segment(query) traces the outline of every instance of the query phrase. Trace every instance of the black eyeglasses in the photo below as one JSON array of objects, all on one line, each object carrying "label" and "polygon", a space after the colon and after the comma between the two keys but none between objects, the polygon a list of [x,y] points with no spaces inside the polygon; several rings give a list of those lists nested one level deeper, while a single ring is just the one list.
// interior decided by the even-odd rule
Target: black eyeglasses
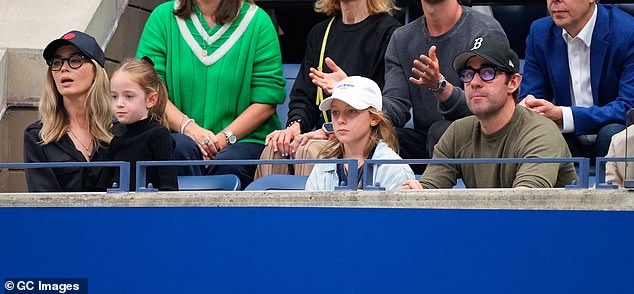
[{"label": "black eyeglasses", "polygon": [[460,79],[463,83],[470,83],[474,78],[476,72],[483,81],[491,81],[496,78],[496,73],[499,71],[507,72],[507,71],[495,66],[485,66],[479,69],[468,67],[458,70],[458,74]]},{"label": "black eyeglasses", "polygon": [[47,62],[48,65],[52,71],[58,71],[62,68],[65,61],[68,63],[69,67],[73,69],[77,69],[81,67],[83,64],[84,59],[88,59],[88,58],[82,55],[76,54],[77,55],[73,55],[68,58],[53,58]]}]

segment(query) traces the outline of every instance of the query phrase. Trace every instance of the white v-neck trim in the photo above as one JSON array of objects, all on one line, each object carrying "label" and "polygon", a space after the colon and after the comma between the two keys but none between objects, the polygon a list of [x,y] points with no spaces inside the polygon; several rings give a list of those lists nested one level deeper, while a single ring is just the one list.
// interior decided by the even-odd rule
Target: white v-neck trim
[{"label": "white v-neck trim", "polygon": [[[226,54],[242,35],[246,30],[250,22],[253,18],[258,7],[252,3],[238,26],[223,45],[222,45],[209,56],[205,56],[202,54],[203,50],[198,42],[197,43],[188,27],[185,20],[177,16],[175,16],[181,34],[188,45],[194,54],[201,62],[207,66],[212,65]],[[195,12],[191,16],[194,25],[198,32],[203,38],[208,45],[216,41],[228,30],[232,23],[225,24],[221,29],[212,36],[209,36],[202,26]],[[176,0],[175,3],[175,10],[180,1]]]},{"label": "white v-neck trim", "polygon": [[231,23],[224,24],[213,36],[209,36],[207,32],[203,27],[201,22],[197,16],[195,12],[191,16],[192,21],[194,26],[207,44],[211,44],[219,39],[221,35],[225,33],[229,28],[231,25]]}]

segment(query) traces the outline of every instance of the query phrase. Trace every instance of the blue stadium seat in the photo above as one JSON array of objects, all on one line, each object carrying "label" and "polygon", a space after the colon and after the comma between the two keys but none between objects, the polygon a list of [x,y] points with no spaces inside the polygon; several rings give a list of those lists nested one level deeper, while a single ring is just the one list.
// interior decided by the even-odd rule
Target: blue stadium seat
[{"label": "blue stadium seat", "polygon": [[277,106],[277,113],[283,129],[287,123],[288,113],[289,108],[288,105],[290,101],[289,96],[300,68],[300,64],[283,64],[283,74],[287,81],[286,86],[286,95],[284,103]]},{"label": "blue stadium seat", "polygon": [[287,175],[283,174],[274,174],[266,176],[257,179],[250,184],[245,188],[245,191],[252,190],[250,191],[261,190],[304,190],[305,186],[308,176]]},{"label": "blue stadium seat", "polygon": [[634,16],[634,4],[615,4],[615,6],[619,7],[619,8],[633,16]]},{"label": "blue stadium seat", "polygon": [[542,17],[549,15],[545,5],[546,1],[541,5],[495,5],[491,6],[493,15],[503,28],[506,33],[512,49],[516,51],[520,59],[525,59],[525,41],[530,29],[532,22]]},{"label": "blue stadium seat", "polygon": [[179,191],[236,191],[240,189],[240,182],[239,178],[235,175],[231,174],[225,174],[223,175],[216,175],[194,176],[178,176]]}]

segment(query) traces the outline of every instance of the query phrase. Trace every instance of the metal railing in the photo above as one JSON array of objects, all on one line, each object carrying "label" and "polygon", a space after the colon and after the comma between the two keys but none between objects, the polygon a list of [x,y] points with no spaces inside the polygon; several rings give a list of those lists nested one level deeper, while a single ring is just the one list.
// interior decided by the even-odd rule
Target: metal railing
[{"label": "metal railing", "polygon": [[366,160],[364,164],[363,178],[364,189],[382,189],[373,184],[373,175],[374,167],[379,164],[454,164],[487,164],[524,163],[561,163],[572,162],[578,164],[578,174],[579,182],[566,186],[567,189],[587,189],[589,181],[589,159],[582,157],[574,157],[570,158],[478,158],[434,159],[415,159],[371,160]]},{"label": "metal railing", "polygon": [[98,161],[100,162],[48,162],[26,163],[0,163],[0,168],[26,169],[37,168],[52,168],[75,167],[119,167],[119,187],[108,189],[109,192],[129,192],[130,174],[130,162],[117,161],[105,162]]},{"label": "metal railing", "polygon": [[[363,169],[363,188],[368,190],[381,189],[380,183],[374,184],[373,175],[375,166],[381,164],[485,164],[532,163],[559,163],[572,162],[577,166],[578,182],[566,186],[567,189],[589,189],[590,170],[589,159],[582,157],[574,157],[572,158],[481,158],[459,159],[372,159],[366,160]],[[355,159],[287,159],[283,160],[198,160],[168,161],[137,161],[136,166],[136,192],[157,191],[152,186],[148,187],[146,180],[146,168],[150,166],[188,166],[239,165],[282,164],[348,164],[347,182],[345,186],[338,186],[335,190],[357,190],[358,164]],[[0,163],[0,168],[24,169],[39,168],[86,167],[119,167],[119,186],[109,189],[108,192],[128,192],[130,180],[130,162],[113,161],[111,162],[50,162],[28,163]],[[605,162],[634,162],[634,157],[597,157],[596,162],[596,189],[614,189],[618,186],[605,182]],[[625,188],[634,188],[634,181],[626,180],[624,184]]]},{"label": "metal railing", "polygon": [[136,191],[143,192],[153,192],[158,190],[147,185],[146,180],[146,168],[150,166],[198,166],[203,165],[207,166],[220,165],[249,165],[272,164],[330,164],[348,164],[347,186],[343,186],[335,187],[336,190],[357,190],[358,167],[358,163],[356,159],[297,159],[271,160],[257,160],[194,160],[172,161],[138,161],[136,164]]},{"label": "metal railing", "polygon": [[[606,168],[605,163],[610,162],[634,162],[634,157],[596,157],[596,189],[615,189],[619,186],[614,185],[610,182],[606,182]],[[625,178],[622,185],[626,188],[634,188],[634,180]]]}]

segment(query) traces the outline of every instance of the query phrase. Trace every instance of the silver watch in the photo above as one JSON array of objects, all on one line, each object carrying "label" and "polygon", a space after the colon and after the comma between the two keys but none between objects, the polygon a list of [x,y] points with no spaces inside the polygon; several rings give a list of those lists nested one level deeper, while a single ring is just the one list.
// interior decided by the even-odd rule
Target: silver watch
[{"label": "silver watch", "polygon": [[430,87],[430,91],[434,92],[435,93],[444,91],[446,87],[447,83],[446,79],[445,79],[444,75],[441,74],[441,79],[438,84],[437,87],[432,89]]},{"label": "silver watch", "polygon": [[227,129],[222,130],[222,132],[223,133],[224,133],[226,137],[226,142],[231,145],[236,143],[237,142],[237,138],[234,133]]}]

